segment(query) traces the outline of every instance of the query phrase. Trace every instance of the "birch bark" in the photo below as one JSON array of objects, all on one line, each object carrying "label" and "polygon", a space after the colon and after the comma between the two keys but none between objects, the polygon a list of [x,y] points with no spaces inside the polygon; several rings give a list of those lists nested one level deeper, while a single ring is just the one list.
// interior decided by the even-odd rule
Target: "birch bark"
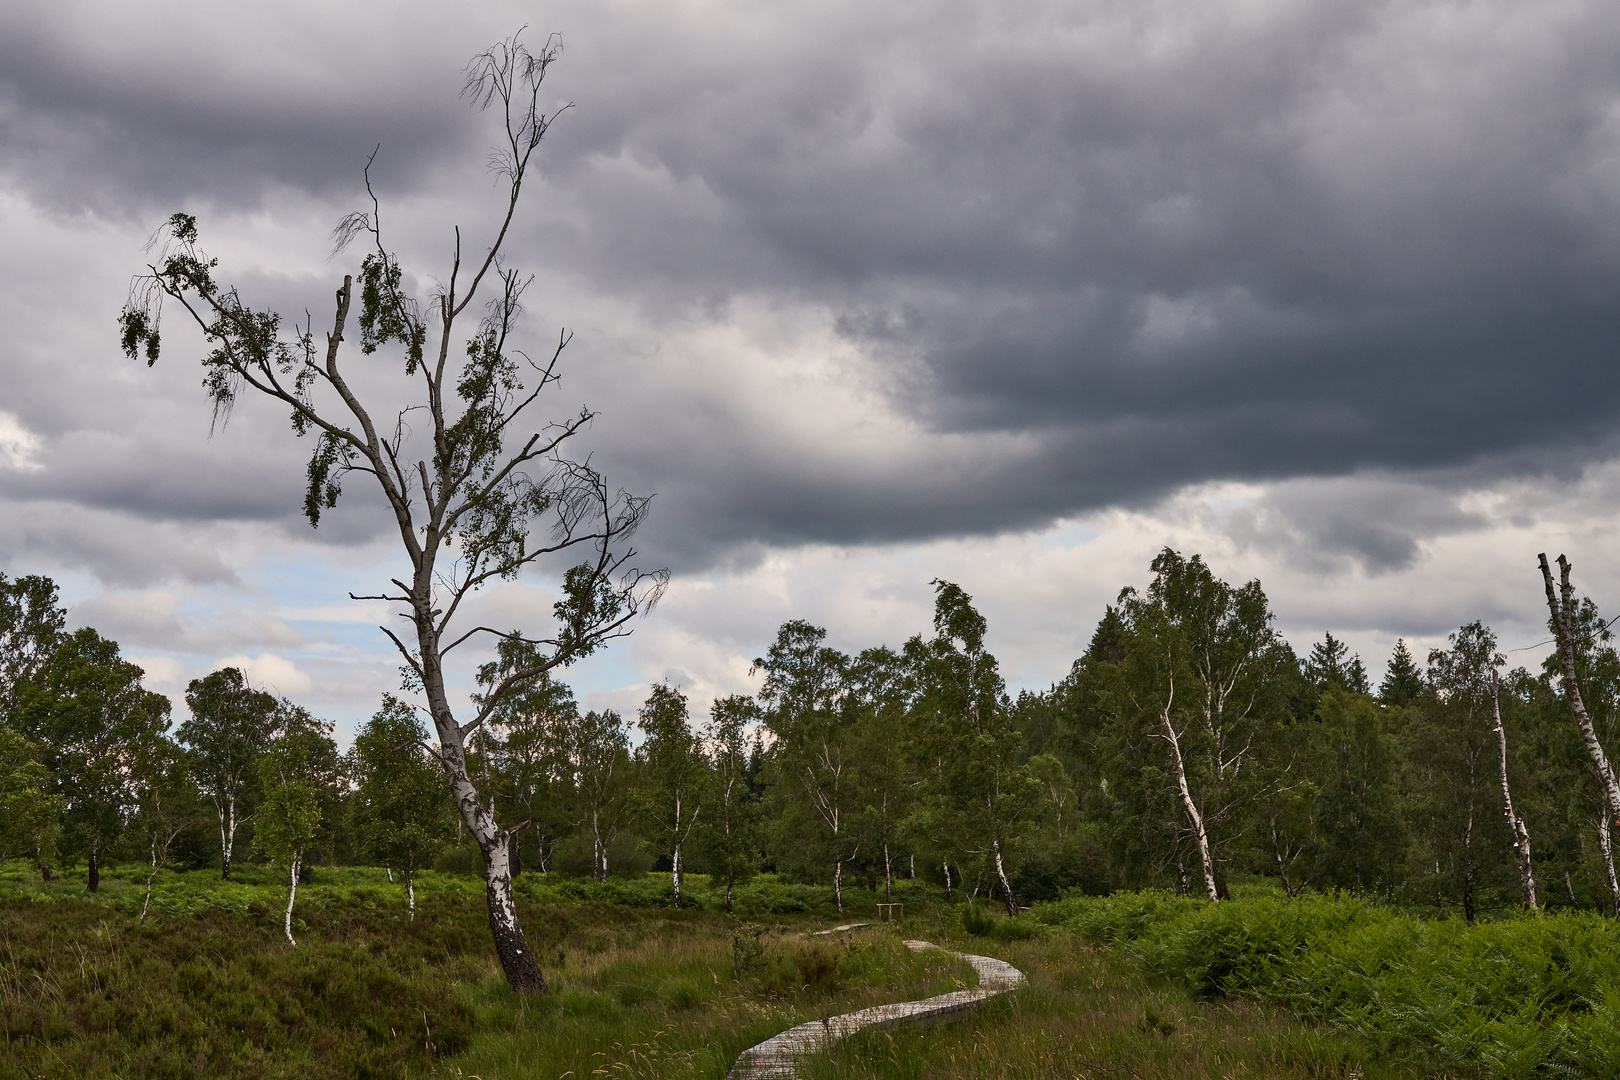
[{"label": "birch bark", "polygon": [[1570,583],[1571,564],[1563,555],[1559,555],[1560,577],[1559,589],[1556,593],[1547,556],[1543,553],[1538,556],[1560,655],[1564,688],[1574,716],[1603,788],[1607,810],[1612,815],[1620,805],[1620,787],[1584,704],[1577,681],[1570,612],[1574,601],[1573,589]]},{"label": "birch bark", "polygon": [[994,864],[1003,892],[1004,900],[1010,917],[1016,917],[1019,911],[1016,899],[1005,870],[1000,840],[992,841]]},{"label": "birch bark", "polygon": [[1605,797],[1603,809],[1599,813],[1596,824],[1601,856],[1607,875],[1616,917],[1620,919],[1620,877],[1617,877],[1614,862],[1610,821],[1615,815],[1613,807]]},{"label": "birch bark", "polygon": [[1527,908],[1535,912],[1538,908],[1533,871],[1531,844],[1526,824],[1516,812],[1512,803],[1507,765],[1508,753],[1506,737],[1499,704],[1499,679],[1493,667],[1492,674],[1492,700],[1494,725],[1499,745],[1500,775],[1504,804],[1504,810],[1511,832],[1520,876],[1521,896]]},{"label": "birch bark", "polygon": [[1191,794],[1178,735],[1171,718],[1175,689],[1172,674],[1164,706],[1161,711],[1162,737],[1169,743],[1171,760],[1183,806],[1189,818],[1198,847],[1206,890],[1211,901],[1218,901],[1219,897],[1211,851],[1204,819]]},{"label": "birch bark", "polygon": [[284,922],[284,931],[290,945],[298,945],[293,936],[291,926],[297,887],[301,869],[302,857],[302,852],[300,849],[294,856],[290,864],[290,886],[288,903],[286,908]]}]

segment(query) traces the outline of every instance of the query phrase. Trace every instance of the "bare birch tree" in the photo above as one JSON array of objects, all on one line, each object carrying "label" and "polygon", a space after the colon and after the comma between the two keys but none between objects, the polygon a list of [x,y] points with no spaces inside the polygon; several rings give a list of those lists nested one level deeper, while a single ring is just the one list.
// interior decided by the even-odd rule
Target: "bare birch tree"
[{"label": "bare birch tree", "polygon": [[[537,361],[514,343],[528,278],[503,263],[503,251],[537,147],[562,110],[546,111],[540,88],[561,47],[554,37],[535,55],[513,36],[469,63],[462,92],[482,109],[494,105],[504,134],[490,161],[505,187],[505,208],[488,248],[465,263],[460,230],[456,229],[449,269],[422,301],[408,291],[405,269],[384,243],[379,202],[345,217],[333,232],[338,252],[363,236],[371,249],[360,262],[359,335],[362,355],[391,344],[402,354],[404,375],[413,388],[402,405],[366,396],[340,364],[354,298],[354,279],[346,274],[336,292],[336,315],[321,347],[308,323],[285,337],[278,312],[254,309],[216,275],[217,261],[202,251],[195,217],[176,213],[160,231],[161,257],[136,279],[121,321],[125,352],[157,360],[162,302],[179,304],[211,346],[202,363],[217,422],[226,420],[241,394],[251,391],[289,409],[295,434],[314,436],[304,508],[312,525],[339,500],[342,480],[356,473],[378,485],[407,558],[408,570],[381,593],[353,598],[390,601],[409,622],[408,642],[387,628],[432,719],[452,800],[483,853],[491,932],[507,981],[520,992],[545,991],[546,982],[519,924],[513,897],[506,830],[496,821],[493,800],[482,797],[467,769],[467,742],[500,704],[548,671],[581,658],[629,630],[629,621],[657,601],[668,574],[637,572],[627,541],[644,518],[650,500],[613,489],[587,461],[566,456],[575,438],[594,417],[589,408],[550,424],[529,419],[541,392],[556,385],[567,332]],[[527,635],[456,623],[468,595],[490,582],[512,578],[542,559],[571,552],[584,557],[564,573],[553,629]],[[521,639],[539,650],[533,663],[504,674],[465,723],[457,722],[445,689],[446,655],[480,637]],[[484,318],[466,333],[459,326],[477,316],[471,305],[492,291]],[[463,332],[466,359],[454,370],[450,352]]]},{"label": "bare birch tree", "polygon": [[[1534,878],[1530,837],[1524,819],[1515,811],[1509,786],[1507,741],[1500,708],[1500,680],[1493,664],[1491,675],[1491,690],[1494,727],[1499,743],[1500,776],[1504,805],[1504,813],[1513,837],[1513,844],[1518,866],[1522,899],[1528,909],[1534,911],[1538,909]],[[1496,656],[1495,665],[1503,662],[1501,656]]]},{"label": "bare birch tree", "polygon": [[1538,557],[1555,636],[1562,664],[1562,674],[1566,697],[1598,776],[1604,807],[1599,826],[1600,841],[1618,911],[1620,911],[1620,882],[1615,879],[1609,824],[1620,812],[1620,787],[1582,698],[1576,674],[1575,644],[1572,623],[1575,600],[1570,578],[1572,565],[1563,554],[1559,556],[1560,580],[1556,592],[1547,555],[1541,552]]}]

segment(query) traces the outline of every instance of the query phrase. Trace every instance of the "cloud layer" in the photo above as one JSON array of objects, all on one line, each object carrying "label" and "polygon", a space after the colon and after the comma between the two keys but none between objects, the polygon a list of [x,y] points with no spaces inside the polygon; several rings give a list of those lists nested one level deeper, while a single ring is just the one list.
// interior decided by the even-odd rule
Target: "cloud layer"
[{"label": "cloud layer", "polygon": [[[1620,399],[1620,27],[1599,3],[1127,2],[974,4],[946,0],[926,5],[561,4],[525,36],[566,35],[545,100],[573,104],[550,135],[509,253],[535,273],[527,332],[540,349],[564,324],[577,332],[554,412],[600,409],[586,446],[615,481],[658,496],[643,548],[684,575],[679,632],[603,682],[636,685],[664,670],[720,687],[745,653],[727,619],[757,627],[799,614],[795,581],[866,599],[838,611],[861,633],[916,620],[917,595],[883,616],[888,560],[1029,559],[1079,528],[1066,568],[1125,544],[1085,588],[1079,627],[1165,541],[1204,545],[1328,628],[1430,634],[1490,609],[1531,628],[1534,613],[1464,583],[1541,535],[1591,538],[1577,565],[1599,569],[1606,505]],[[6,395],[0,402],[0,569],[82,575],[85,608],[184,670],[325,641],[316,625],[294,640],[263,620],[200,645],[187,605],[236,595],[256,610],[332,604],[338,596],[288,598],[263,568],[293,552],[366,581],[382,573],[387,527],[362,489],[314,535],[298,519],[302,454],[278,411],[246,404],[213,436],[182,333],[151,372],[116,355],[113,321],[151,230],[173,208],[197,211],[224,273],[251,297],[319,327],[353,252],[325,262],[330,224],[362,201],[358,170],[373,149],[385,224],[424,291],[446,273],[452,224],[477,251],[499,206],[482,154],[495,129],[456,97],[462,64],[529,17],[521,5],[488,4],[450,26],[432,5],[279,5],[261,12],[155,2],[21,9],[0,13],[0,314]],[[988,574],[1002,620],[1047,628],[1036,589]],[[1471,559],[1451,590],[1414,590],[1442,557]],[[353,359],[367,392],[399,393],[381,362]],[[1037,683],[1067,661],[1030,665]],[[1046,655],[1032,628],[1018,647]]]}]

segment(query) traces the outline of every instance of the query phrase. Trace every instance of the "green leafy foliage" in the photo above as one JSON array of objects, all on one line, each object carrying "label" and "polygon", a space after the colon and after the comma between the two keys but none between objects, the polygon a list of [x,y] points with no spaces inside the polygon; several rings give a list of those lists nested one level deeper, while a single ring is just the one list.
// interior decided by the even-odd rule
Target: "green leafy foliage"
[{"label": "green leafy foliage", "polygon": [[48,769],[38,761],[38,748],[17,732],[0,727],[0,860],[26,856],[42,866],[50,866],[56,859],[56,841],[59,830],[58,818],[62,805],[62,796],[53,793],[55,785]]},{"label": "green leafy foliage", "polygon": [[1613,1075],[1620,1067],[1620,926],[1609,920],[1576,913],[1470,924],[1458,918],[1425,919],[1344,895],[1290,899],[1256,894],[1213,905],[1154,893],[1071,899],[1039,908],[1038,919],[1062,924],[1090,940],[1117,946],[1142,972],[1187,986],[1202,996],[1250,995],[1282,1003],[1299,1014],[1345,1026],[1392,1050],[1435,1052],[1461,1069],[1482,1069],[1494,1076]]},{"label": "green leafy foliage", "polygon": [[139,794],[134,767],[169,725],[169,699],[142,687],[143,669],[121,657],[118,645],[87,627],[62,640],[36,674],[19,687],[17,698],[17,729],[40,746],[45,767],[54,775],[63,810],[63,843],[68,852],[82,854],[90,860],[92,890],[96,884],[95,866],[118,841]]},{"label": "green leafy foliage", "polygon": [[429,866],[455,833],[443,772],[427,755],[428,732],[413,707],[391,695],[385,695],[381,707],[358,732],[353,749],[355,790],[352,808],[357,836],[362,851],[375,862],[409,874]]}]

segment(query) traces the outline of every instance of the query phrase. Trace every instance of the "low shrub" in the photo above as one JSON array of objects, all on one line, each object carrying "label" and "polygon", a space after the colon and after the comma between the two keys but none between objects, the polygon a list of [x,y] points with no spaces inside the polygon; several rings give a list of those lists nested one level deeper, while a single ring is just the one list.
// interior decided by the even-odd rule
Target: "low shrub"
[{"label": "low shrub", "polygon": [[1435,1052],[1459,1067],[1510,1077],[1554,1075],[1620,1076],[1620,925],[1593,915],[1563,914],[1519,917],[1469,926],[1459,919],[1423,919],[1348,896],[1248,897],[1215,905],[1152,892],[1100,898],[1071,897],[1037,911],[1042,921],[1063,924],[1089,940],[1114,946],[1144,973],[1175,981],[1205,996],[1242,994],[1281,1002],[1302,1015],[1348,1027],[1391,1049],[1406,1046]]},{"label": "low shrub", "polygon": [[970,902],[962,908],[962,927],[969,935],[990,938],[1001,941],[1026,940],[1039,934],[1043,927],[1032,919],[1018,918],[1000,918],[991,914],[984,908]]},{"label": "low shrub", "polygon": [[[253,924],[218,908],[179,918],[157,916],[143,925],[102,905],[0,898],[0,1076],[286,1077],[394,1076],[410,1066],[464,1050],[472,1038],[472,1013],[447,990],[445,966],[427,967],[422,957],[460,952],[463,919],[400,921],[391,933],[353,933],[367,913],[354,909],[323,912],[327,938],[291,949],[276,929]],[[482,972],[482,963],[462,973]]]}]

